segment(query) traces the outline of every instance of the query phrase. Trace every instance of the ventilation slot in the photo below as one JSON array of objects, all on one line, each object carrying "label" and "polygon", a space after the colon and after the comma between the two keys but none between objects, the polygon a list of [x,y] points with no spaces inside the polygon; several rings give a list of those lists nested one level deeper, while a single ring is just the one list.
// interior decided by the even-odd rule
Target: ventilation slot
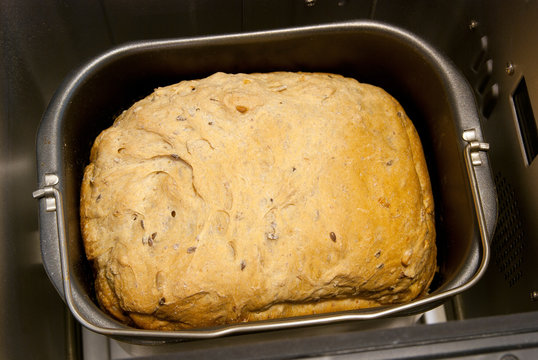
[{"label": "ventilation slot", "polygon": [[530,165],[538,153],[538,134],[537,127],[532,108],[526,84],[525,78],[522,78],[515,91],[512,96],[513,103],[519,127],[520,136],[525,152],[527,164]]},{"label": "ventilation slot", "polygon": [[483,73],[479,79],[477,87],[477,92],[482,95],[483,95],[491,78],[492,73],[493,69],[493,61],[494,60],[490,59],[486,61],[486,62]]},{"label": "ventilation slot", "polygon": [[488,48],[488,40],[487,36],[483,36],[480,40],[480,48],[479,52],[475,55],[474,60],[471,67],[474,72],[478,72],[482,65],[485,61]]},{"label": "ventilation slot", "polygon": [[495,234],[492,240],[492,257],[498,269],[503,275],[510,287],[514,286],[518,282],[522,276],[522,272],[521,268],[524,260],[524,253],[526,248],[524,235],[517,203],[514,192],[512,187],[499,172],[495,177],[499,203],[499,213],[498,222]]},{"label": "ventilation slot", "polygon": [[489,118],[490,117],[497,102],[499,95],[499,88],[498,84],[494,83],[488,90],[485,94],[483,98],[482,105],[482,113],[485,118]]}]

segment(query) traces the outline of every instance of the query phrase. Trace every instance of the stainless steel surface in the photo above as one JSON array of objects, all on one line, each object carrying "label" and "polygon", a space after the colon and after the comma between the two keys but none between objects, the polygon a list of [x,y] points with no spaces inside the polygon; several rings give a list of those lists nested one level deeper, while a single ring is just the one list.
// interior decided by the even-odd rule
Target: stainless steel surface
[{"label": "stainless steel surface", "polygon": [[454,352],[454,343],[449,347],[442,346],[440,347],[436,344],[431,344],[429,348],[424,349],[419,353],[415,353],[411,356],[407,356],[400,351],[381,351],[377,352],[344,354],[316,357],[305,357],[301,359],[318,360],[350,360],[367,359],[371,360],[392,359],[400,359],[433,358],[442,351],[444,355],[442,359],[475,360],[532,360],[538,358],[538,349],[517,349],[502,351],[490,352],[486,354],[482,354],[462,355]]},{"label": "stainless steel surface", "polygon": [[249,0],[243,1],[242,10],[242,31],[253,31],[298,26],[313,25],[334,22],[339,22],[348,20],[367,19],[371,17],[371,13],[374,7],[375,1],[371,0],[319,0],[315,1],[313,6],[309,6],[305,0]]},{"label": "stainless steel surface", "polygon": [[[311,358],[402,359],[471,359],[476,358],[498,360],[504,355],[517,353],[523,359],[536,360],[538,333],[530,330],[537,319],[537,315],[512,317],[503,317],[492,319],[481,319],[473,321],[455,321],[444,323],[417,324],[413,326],[394,327],[383,329],[377,328],[359,331],[345,325],[338,327],[321,327],[314,329],[283,331],[239,336],[236,340],[229,338],[224,338],[164,345],[150,347],[123,343],[91,334],[88,339],[89,346],[98,348],[96,352],[103,359],[137,358],[146,359],[174,359],[180,357],[195,359],[228,358],[233,359],[265,359],[284,358],[288,359]],[[487,326],[492,322],[496,323],[494,327]],[[424,334],[434,335],[426,339]],[[518,330],[514,333],[514,323]]]},{"label": "stainless steel surface", "polygon": [[[30,200],[26,194],[34,188],[36,180],[35,163],[35,135],[41,116],[52,93],[69,69],[95,47],[95,42],[82,48],[75,45],[84,41],[84,32],[72,33],[70,27],[75,24],[66,20],[77,15],[77,11],[59,2],[9,1],[0,1],[0,237],[0,359],[63,359],[76,357],[78,344],[70,316],[47,277],[42,265],[39,247],[37,212],[34,201]],[[83,11],[91,20],[81,22],[90,29],[89,23],[95,20],[92,16],[92,11]],[[78,11],[91,8],[81,4]],[[92,34],[98,36],[99,31]]]},{"label": "stainless steel surface", "polygon": [[512,96],[521,79],[525,79],[534,116],[538,120],[538,1],[483,1],[471,16],[479,22],[479,27],[464,36],[462,43],[473,44],[461,47],[468,49],[467,57],[471,59],[482,50],[481,38],[487,37],[487,46],[479,71],[473,70],[471,61],[463,61],[463,54],[459,55],[459,66],[474,86],[477,100],[481,107],[488,101],[488,89],[496,89],[497,95],[491,106],[488,116],[483,116],[482,123],[484,138],[493,146],[489,154],[499,197],[499,217],[496,234],[492,240],[492,261],[487,273],[478,285],[460,297],[461,316],[464,318],[538,310],[538,302],[532,300],[529,295],[538,288],[538,262],[534,260],[538,254],[538,185],[538,161],[527,162]]},{"label": "stainless steel surface", "polygon": [[[531,301],[528,294],[538,287],[538,262],[534,261],[538,252],[538,223],[535,218],[538,211],[538,161],[527,164],[512,101],[512,94],[523,76],[526,80],[535,117],[538,112],[538,0],[492,1],[434,1],[437,10],[432,11],[427,1],[378,0],[373,18],[387,21],[417,32],[439,48],[456,63],[474,89],[476,101],[481,109],[484,138],[493,148],[489,153],[499,198],[499,218],[496,234],[492,241],[492,261],[486,275],[476,287],[457,298],[456,304],[461,318],[486,316],[538,310],[538,302]],[[507,74],[507,64],[512,64]],[[484,301],[484,296],[488,296],[488,301]]]},{"label": "stainless steel surface", "polygon": [[[156,346],[146,346],[138,344],[121,342],[112,338],[83,329],[82,333],[84,341],[84,348],[85,360],[117,360],[136,357],[150,357],[158,355],[164,355],[176,353],[187,353],[202,347],[211,348],[217,346],[222,346],[226,344],[226,339],[216,339],[203,341],[170,343]],[[375,322],[367,322],[361,325],[357,323],[332,326],[331,327],[323,326],[303,330],[305,335],[309,335],[325,333],[343,333],[352,329],[365,331],[378,329],[388,329],[403,328],[413,326],[418,326],[417,323],[424,315],[412,315],[414,316],[401,317],[394,319],[387,319]],[[443,307],[438,307],[428,315],[431,323],[440,323],[443,319]],[[274,333],[266,333],[268,338],[274,336]],[[253,335],[258,336],[263,335],[263,333]]]}]

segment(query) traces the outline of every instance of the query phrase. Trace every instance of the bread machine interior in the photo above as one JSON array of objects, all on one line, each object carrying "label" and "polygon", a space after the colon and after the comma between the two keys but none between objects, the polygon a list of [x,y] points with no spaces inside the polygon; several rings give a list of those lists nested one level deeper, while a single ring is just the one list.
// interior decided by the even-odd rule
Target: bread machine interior
[{"label": "bread machine interior", "polygon": [[[46,208],[42,201],[40,216],[43,224],[58,220],[58,232],[54,233],[54,227],[42,226],[41,231],[43,252],[58,255],[43,259],[49,276],[77,319],[85,326],[96,332],[125,339],[142,338],[152,339],[203,338],[220,336],[232,333],[322,324],[347,320],[370,320],[395,315],[413,315],[437,306],[450,297],[474,285],[486,268],[488,257],[487,235],[492,231],[495,198],[491,184],[488,159],[482,154],[488,147],[482,142],[477,110],[468,84],[452,64],[416,35],[388,25],[369,21],[348,23],[325,25],[231,36],[220,36],[129,44],[109,51],[75,71],[57,92],[44,116],[38,137],[39,176],[42,189],[34,194],[57,204]],[[99,133],[109,127],[122,110],[151,93],[153,89],[181,81],[206,77],[218,71],[236,73],[292,71],[336,73],[383,88],[400,102],[417,130],[423,146],[434,199],[438,254],[437,258],[438,270],[431,286],[430,294],[408,303],[363,310],[356,310],[318,315],[178,331],[136,330],[112,318],[98,307],[92,285],[92,269],[86,260],[81,238],[79,216],[80,187],[84,168],[88,163],[92,143]],[[48,141],[52,132],[58,134],[53,142]],[[51,174],[56,176],[50,184]]]}]

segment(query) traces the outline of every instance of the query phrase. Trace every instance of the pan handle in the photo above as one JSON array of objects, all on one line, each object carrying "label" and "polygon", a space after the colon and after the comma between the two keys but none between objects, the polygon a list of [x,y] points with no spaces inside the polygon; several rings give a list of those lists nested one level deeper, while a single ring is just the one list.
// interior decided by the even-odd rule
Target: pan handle
[{"label": "pan handle", "polygon": [[[58,184],[57,176],[53,174],[47,174],[45,180],[46,186],[33,192],[33,198],[38,199],[45,198],[46,212],[55,212],[56,216],[56,225],[58,237],[58,244],[60,260],[60,269],[59,278],[61,282],[61,287],[63,291],[64,299],[75,317],[80,317],[77,310],[73,305],[70,280],[69,266],[67,254],[67,244],[65,232],[65,228],[62,199],[60,191],[54,187]],[[50,180],[56,178],[56,181],[47,181],[47,176]]]},{"label": "pan handle", "polygon": [[[79,311],[75,303],[71,287],[67,246],[61,193],[56,187],[58,178],[51,174],[46,182],[46,186],[33,193],[34,198],[39,199],[44,198],[46,202],[46,211],[56,212],[56,223],[60,270],[58,274],[65,301],[75,318],[88,329],[105,335],[126,336],[144,336],[154,338],[210,338],[250,330],[260,331],[264,330],[279,329],[296,326],[295,321],[268,322],[251,325],[231,325],[223,328],[211,329],[203,331],[167,331],[104,327],[92,323]],[[307,320],[302,320],[301,325],[316,325],[347,320],[369,320],[397,314],[446,299],[470,288],[481,278],[487,267],[490,257],[489,237],[475,168],[482,165],[481,152],[489,151],[489,144],[478,140],[476,128],[463,131],[463,138],[466,142],[464,150],[464,156],[470,182],[473,199],[476,211],[481,241],[482,253],[480,265],[469,281],[452,289],[438,293],[426,298],[421,298],[406,304],[381,309],[365,313],[346,313],[338,315],[326,315]]]},{"label": "pan handle", "polygon": [[[72,315],[83,325],[89,329],[97,332],[106,333],[103,329],[98,326],[93,324],[84,316],[76,305],[75,295],[72,290],[71,280],[69,266],[69,259],[67,245],[67,238],[65,230],[65,225],[62,196],[60,191],[56,187],[58,184],[58,177],[52,173],[45,176],[45,186],[33,192],[34,199],[44,199],[46,212],[55,212],[55,228],[57,236],[56,241],[56,248],[59,258],[57,262],[60,268],[52,273],[48,272],[55,285],[62,296]],[[109,333],[112,334],[118,329],[108,328]]]},{"label": "pan handle", "polygon": [[489,151],[490,148],[489,143],[479,141],[476,129],[468,129],[463,132],[463,138],[467,143],[464,150],[465,162],[470,182],[473,199],[476,211],[479,229],[483,243],[490,244],[490,240],[488,236],[486,218],[484,212],[477,179],[476,174],[475,167],[480,166],[483,164],[480,153],[484,151]]},{"label": "pan handle", "polygon": [[60,252],[58,240],[57,219],[57,202],[54,196],[54,188],[59,182],[58,175],[49,173],[44,175],[44,186],[33,192],[33,198],[38,200],[43,199],[44,208],[45,212],[40,212],[40,225],[41,249],[44,268],[52,283],[62,298],[65,299],[62,275],[60,264]]}]

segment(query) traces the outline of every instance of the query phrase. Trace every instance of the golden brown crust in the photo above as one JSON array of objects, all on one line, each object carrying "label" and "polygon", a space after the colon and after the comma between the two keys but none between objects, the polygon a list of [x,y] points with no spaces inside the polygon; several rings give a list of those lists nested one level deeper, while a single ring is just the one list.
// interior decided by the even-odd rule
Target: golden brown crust
[{"label": "golden brown crust", "polygon": [[279,72],[266,74],[215,74],[205,79],[185,82],[158,89],[120,115],[112,127],[100,134],[92,148],[90,165],[85,170],[81,194],[81,224],[87,258],[94,262],[97,274],[96,291],[101,306],[117,318],[143,328],[172,330],[361,308],[409,301],[425,293],[434,275],[436,254],[433,201],[427,169],[418,135],[399,103],[382,89],[333,74]]}]

